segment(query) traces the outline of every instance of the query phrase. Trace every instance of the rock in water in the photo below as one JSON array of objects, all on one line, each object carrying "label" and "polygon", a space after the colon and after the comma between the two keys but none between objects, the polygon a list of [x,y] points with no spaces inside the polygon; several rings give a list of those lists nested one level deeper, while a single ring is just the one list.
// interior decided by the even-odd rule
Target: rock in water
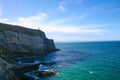
[{"label": "rock in water", "polygon": [[38,71],[34,74],[37,76],[41,77],[45,77],[52,76],[56,74],[56,71],[54,70],[45,70],[41,71]]},{"label": "rock in water", "polygon": [[45,33],[43,31],[39,30],[30,29],[19,26],[6,24],[0,23],[0,49],[4,52],[2,53],[6,53],[8,55],[17,56],[27,55],[28,52],[28,55],[43,55],[50,52],[57,50],[59,50],[55,47],[54,42],[52,39],[48,39],[45,35]]}]

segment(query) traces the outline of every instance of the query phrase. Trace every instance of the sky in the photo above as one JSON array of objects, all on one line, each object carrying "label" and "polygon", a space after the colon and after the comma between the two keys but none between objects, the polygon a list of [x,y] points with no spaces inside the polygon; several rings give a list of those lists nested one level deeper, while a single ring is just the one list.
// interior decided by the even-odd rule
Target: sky
[{"label": "sky", "polygon": [[120,0],[23,0],[0,0],[0,22],[4,23],[8,23],[10,24],[23,26],[29,28],[36,29],[40,28],[41,30],[45,32],[46,36],[51,39],[53,39],[57,42],[69,42],[88,41],[119,41],[120,39]]}]

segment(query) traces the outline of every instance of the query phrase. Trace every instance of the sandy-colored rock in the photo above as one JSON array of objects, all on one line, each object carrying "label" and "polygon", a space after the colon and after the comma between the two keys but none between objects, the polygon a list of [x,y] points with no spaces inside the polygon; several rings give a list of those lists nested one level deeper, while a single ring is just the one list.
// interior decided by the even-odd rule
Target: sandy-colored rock
[{"label": "sandy-colored rock", "polygon": [[57,72],[54,70],[45,70],[41,71],[37,71],[35,74],[36,76],[43,77],[47,77],[51,76],[56,75]]}]

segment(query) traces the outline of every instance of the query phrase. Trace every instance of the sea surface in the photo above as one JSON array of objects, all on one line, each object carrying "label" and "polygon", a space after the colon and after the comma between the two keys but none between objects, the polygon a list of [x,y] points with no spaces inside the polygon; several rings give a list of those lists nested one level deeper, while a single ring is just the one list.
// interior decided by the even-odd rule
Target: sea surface
[{"label": "sea surface", "polygon": [[45,69],[54,69],[57,71],[57,75],[45,78],[35,77],[37,76],[33,75],[34,71],[27,73],[26,74],[30,76],[34,76],[36,80],[120,80],[120,41],[111,41],[107,42],[108,41],[104,42],[82,42],[64,43],[56,43],[56,47],[62,50],[55,52],[54,52],[46,56],[42,57],[36,56],[32,57],[28,57],[20,58],[19,59],[21,63],[36,63],[42,61],[48,61],[48,62],[52,61],[56,62],[56,64],[52,66],[45,66]]}]

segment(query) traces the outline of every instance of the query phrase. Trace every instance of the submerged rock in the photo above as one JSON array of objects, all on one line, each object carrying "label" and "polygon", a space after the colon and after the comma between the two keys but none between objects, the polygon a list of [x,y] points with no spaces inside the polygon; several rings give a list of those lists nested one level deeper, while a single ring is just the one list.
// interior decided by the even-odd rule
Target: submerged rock
[{"label": "submerged rock", "polygon": [[51,66],[57,63],[54,61],[52,62],[41,62],[39,63],[45,66]]},{"label": "submerged rock", "polygon": [[30,55],[43,55],[50,52],[58,50],[55,46],[54,43],[55,42],[51,39],[48,39],[43,31],[39,30],[30,29],[19,26],[13,25],[11,25],[0,23],[0,48],[3,52],[4,53],[8,54],[6,55],[15,56]]}]

